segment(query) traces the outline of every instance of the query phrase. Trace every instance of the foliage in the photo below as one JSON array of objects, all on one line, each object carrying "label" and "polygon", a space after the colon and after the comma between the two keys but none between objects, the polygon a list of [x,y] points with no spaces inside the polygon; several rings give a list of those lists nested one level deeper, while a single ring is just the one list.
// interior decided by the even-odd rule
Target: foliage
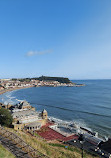
[{"label": "foliage", "polygon": [[0,123],[1,125],[9,127],[12,123],[13,119],[11,113],[9,112],[10,111],[4,108],[1,108],[0,111]]},{"label": "foliage", "polygon": [[11,79],[14,81],[19,80],[21,82],[30,82],[32,79],[42,81],[57,81],[61,83],[70,83],[71,82],[68,78],[60,77],[54,77],[40,76],[42,77],[28,78],[15,79]]},{"label": "foliage", "polygon": [[61,83],[70,83],[70,80],[68,78],[60,77],[52,77],[42,76],[38,78],[40,79],[38,80],[43,81],[41,80],[48,81],[57,81]]},{"label": "foliage", "polygon": [[73,152],[74,151],[78,152],[79,153],[80,153],[80,149],[75,147],[71,147],[71,146],[57,143],[49,143],[49,145],[57,147],[60,147],[65,148],[65,146],[67,146],[67,150],[69,150]]},{"label": "foliage", "polygon": [[16,78],[12,78],[12,81],[17,81],[17,79]]},{"label": "foliage", "polygon": [[22,78],[24,79],[19,79],[20,82],[30,82],[31,80],[31,78]]}]

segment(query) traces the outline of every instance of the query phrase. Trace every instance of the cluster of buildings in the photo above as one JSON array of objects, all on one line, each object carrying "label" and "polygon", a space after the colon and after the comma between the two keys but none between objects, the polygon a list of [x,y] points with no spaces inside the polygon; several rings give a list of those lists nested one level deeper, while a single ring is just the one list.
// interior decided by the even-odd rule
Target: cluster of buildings
[{"label": "cluster of buildings", "polygon": [[6,79],[0,79],[0,88],[1,86],[0,90],[6,89],[17,88],[27,87],[31,87],[35,84],[32,82],[25,82],[27,81],[22,82],[18,80]]},{"label": "cluster of buildings", "polygon": [[[59,140],[67,144],[75,146],[81,148],[81,142],[82,144],[82,148],[88,151],[98,155],[101,157],[107,158],[111,158],[111,139],[109,138],[108,140],[104,140],[98,137],[96,132],[93,132],[85,128],[81,127],[74,123],[70,124],[68,124],[64,122],[56,122],[53,120],[48,118],[48,114],[46,110],[45,109],[41,112],[36,111],[34,107],[33,107],[26,101],[21,101],[21,102],[15,105],[11,105],[9,104],[5,105],[1,103],[0,102],[0,107],[2,107],[10,110],[11,113],[13,118],[13,126],[15,130],[22,130],[24,129],[28,131],[34,131],[36,132],[45,139],[48,140]],[[79,138],[82,136],[82,139]]]},{"label": "cluster of buildings", "polygon": [[[18,79],[15,80],[11,79],[0,79],[0,91],[7,89],[21,88],[30,87],[36,87],[45,86],[50,87],[65,86],[73,86],[76,84],[70,83],[61,83],[57,81],[45,81],[41,80],[43,81],[32,79],[27,81],[27,80],[22,81]],[[78,86],[77,84],[76,86]]]},{"label": "cluster of buildings", "polygon": [[89,130],[82,127],[76,126],[76,124],[68,124],[70,125],[63,123],[55,123],[50,125],[49,126],[46,130],[47,131],[43,130],[42,131],[38,133],[43,137],[48,140],[54,140],[52,139],[60,140],[66,144],[69,145],[75,146],[79,148],[81,148],[95,155],[97,155],[104,158],[111,158],[111,138],[110,138],[106,140],[103,139],[98,137],[96,132],[93,132]]},{"label": "cluster of buildings", "polygon": [[32,130],[37,130],[41,128],[41,127],[47,123],[47,121],[48,115],[46,110],[45,109],[41,112],[39,112],[35,111],[35,108],[30,105],[27,101],[23,101],[18,104],[14,105],[7,104],[9,105],[5,105],[1,103],[1,105],[0,106],[4,108],[9,109],[12,115],[13,119],[13,126],[15,130],[21,130],[25,129],[29,131]]}]

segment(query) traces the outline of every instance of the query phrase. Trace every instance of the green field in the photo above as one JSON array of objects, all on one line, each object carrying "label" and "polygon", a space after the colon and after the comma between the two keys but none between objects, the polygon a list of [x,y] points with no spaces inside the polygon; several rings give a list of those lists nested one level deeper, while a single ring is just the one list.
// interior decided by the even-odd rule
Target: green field
[{"label": "green field", "polygon": [[13,153],[11,153],[0,144],[0,158],[15,158],[14,154],[13,156],[12,154]]}]

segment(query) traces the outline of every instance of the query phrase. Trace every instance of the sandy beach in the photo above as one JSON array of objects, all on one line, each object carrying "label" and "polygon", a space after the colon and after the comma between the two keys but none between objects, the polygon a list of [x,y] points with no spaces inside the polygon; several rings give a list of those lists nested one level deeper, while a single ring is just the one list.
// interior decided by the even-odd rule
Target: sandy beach
[{"label": "sandy beach", "polygon": [[7,92],[16,90],[28,88],[31,88],[32,86],[28,87],[19,87],[7,89],[0,91],[0,95]]}]

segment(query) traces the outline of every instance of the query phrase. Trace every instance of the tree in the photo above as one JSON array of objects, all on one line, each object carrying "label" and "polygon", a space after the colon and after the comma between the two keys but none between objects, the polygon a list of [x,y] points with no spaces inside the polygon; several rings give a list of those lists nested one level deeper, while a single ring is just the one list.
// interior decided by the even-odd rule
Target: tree
[{"label": "tree", "polygon": [[0,123],[1,125],[9,127],[12,123],[13,119],[11,113],[9,112],[10,111],[4,108],[1,108],[0,111]]}]

